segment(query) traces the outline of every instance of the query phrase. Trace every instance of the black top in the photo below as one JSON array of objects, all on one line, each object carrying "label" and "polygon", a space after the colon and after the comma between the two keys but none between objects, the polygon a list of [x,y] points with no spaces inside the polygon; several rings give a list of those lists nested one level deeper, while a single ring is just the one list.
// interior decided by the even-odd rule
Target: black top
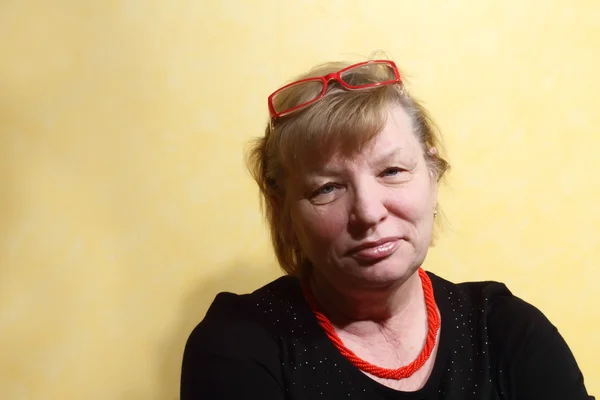
[{"label": "black top", "polygon": [[414,392],[403,392],[391,389],[373,380],[351,364],[328,339],[306,302],[298,278],[281,277],[251,294],[241,295],[222,293],[217,296],[203,320],[194,330],[188,340],[184,354],[181,387],[181,400],[219,399],[308,400],[366,399],[371,400],[431,400],[435,399],[458,400],[472,399],[549,400],[589,400],[580,371],[569,348],[557,330],[539,310],[516,297],[501,283],[485,282],[453,284],[429,272],[442,321],[439,347],[431,375],[423,388]]}]

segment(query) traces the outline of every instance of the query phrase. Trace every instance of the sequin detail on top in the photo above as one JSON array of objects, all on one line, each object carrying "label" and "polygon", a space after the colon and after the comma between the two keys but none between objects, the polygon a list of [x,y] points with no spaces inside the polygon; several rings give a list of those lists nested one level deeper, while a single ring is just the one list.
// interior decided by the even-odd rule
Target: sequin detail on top
[{"label": "sequin detail on top", "polygon": [[277,345],[282,389],[286,400],[316,399],[415,400],[477,399],[504,400],[499,394],[501,390],[496,388],[497,374],[490,359],[489,342],[486,320],[489,297],[486,293],[490,291],[504,295],[509,293],[503,285],[495,283],[485,283],[453,284],[429,273],[444,327],[440,332],[440,341],[432,373],[424,387],[416,392],[403,392],[391,389],[370,378],[344,358],[324,332],[306,301],[299,280],[292,277],[283,277],[251,294],[252,314],[259,319]]},{"label": "sequin detail on top", "polygon": [[393,369],[379,367],[364,360],[357,356],[353,351],[346,347],[341,339],[337,334],[333,326],[327,317],[320,309],[312,293],[308,284],[303,284],[303,291],[306,299],[316,317],[326,334],[343,356],[347,358],[353,365],[362,370],[379,378],[399,380],[410,377],[423,366],[430,356],[436,343],[436,339],[440,326],[440,318],[435,300],[431,282],[424,270],[420,269],[418,271],[422,284],[427,312],[428,330],[426,342],[422,350],[415,360],[408,365]]}]

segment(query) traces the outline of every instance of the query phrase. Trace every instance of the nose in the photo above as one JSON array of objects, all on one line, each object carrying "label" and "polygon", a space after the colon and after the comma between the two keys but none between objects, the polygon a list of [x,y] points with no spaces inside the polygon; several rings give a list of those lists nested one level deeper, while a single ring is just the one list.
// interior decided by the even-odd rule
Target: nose
[{"label": "nose", "polygon": [[388,216],[388,210],[385,204],[385,195],[380,185],[375,182],[371,183],[363,183],[359,186],[355,187],[354,194],[352,197],[352,204],[350,208],[349,222],[352,227],[363,232],[375,226],[382,221]]}]

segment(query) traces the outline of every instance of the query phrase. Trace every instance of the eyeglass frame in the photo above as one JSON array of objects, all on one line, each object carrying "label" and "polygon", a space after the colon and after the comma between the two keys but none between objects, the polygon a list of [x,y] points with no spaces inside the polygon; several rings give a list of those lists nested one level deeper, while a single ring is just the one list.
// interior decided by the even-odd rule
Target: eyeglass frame
[{"label": "eyeglass frame", "polygon": [[[268,104],[271,122],[280,117],[288,115],[298,110],[308,106],[323,98],[327,92],[328,85],[331,80],[337,81],[340,85],[348,90],[355,90],[366,89],[384,85],[402,83],[402,79],[399,71],[395,63],[390,60],[370,60],[350,65],[336,72],[324,76],[307,78],[292,82],[278,89],[268,96]],[[320,81],[324,84],[320,94],[313,99],[280,112],[276,112],[273,103],[273,98],[282,91],[292,86],[307,82],[315,82]],[[386,64],[390,66],[395,75],[394,79],[362,85],[348,85],[341,77],[343,73],[348,71],[369,64]]]}]

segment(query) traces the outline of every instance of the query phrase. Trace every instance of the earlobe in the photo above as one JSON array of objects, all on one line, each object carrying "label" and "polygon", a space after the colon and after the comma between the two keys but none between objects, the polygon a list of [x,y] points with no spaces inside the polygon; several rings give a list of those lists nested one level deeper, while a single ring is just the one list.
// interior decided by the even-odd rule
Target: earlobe
[{"label": "earlobe", "polygon": [[438,154],[437,148],[434,146],[433,146],[429,148],[428,153],[433,156],[437,156]]}]

